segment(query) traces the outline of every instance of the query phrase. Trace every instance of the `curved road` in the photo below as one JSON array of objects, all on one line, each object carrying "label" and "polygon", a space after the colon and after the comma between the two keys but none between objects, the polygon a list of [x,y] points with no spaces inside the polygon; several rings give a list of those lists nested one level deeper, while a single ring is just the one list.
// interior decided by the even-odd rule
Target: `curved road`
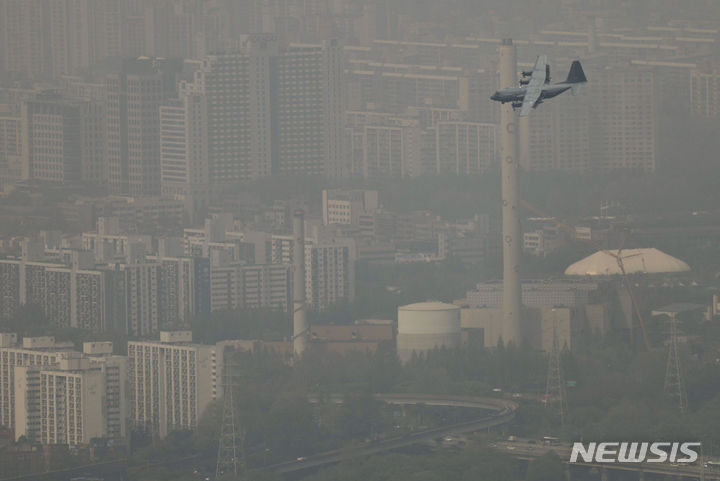
[{"label": "curved road", "polygon": [[[276,471],[283,474],[315,468],[340,462],[345,459],[376,454],[423,442],[443,436],[463,434],[486,429],[504,424],[514,419],[517,403],[505,399],[467,396],[413,394],[376,394],[376,399],[391,404],[440,406],[474,408],[493,412],[493,413],[474,420],[413,433],[405,436],[322,453],[300,460],[290,461],[263,468]],[[66,480],[73,476],[85,475],[89,473],[111,475],[126,473],[128,468],[126,458],[107,462],[75,467],[71,469],[27,475],[4,479],[3,481],[45,481],[53,479]],[[329,398],[334,402],[342,402],[343,396],[335,395]],[[167,465],[167,462],[161,462],[154,465]],[[317,402],[317,398],[311,398],[310,402]],[[144,467],[134,467],[130,469],[141,469]]]},{"label": "curved road", "polygon": [[[414,433],[406,436],[325,452],[302,459],[282,463],[264,468],[283,474],[311,469],[337,463],[347,459],[377,454],[449,435],[465,434],[498,426],[506,423],[514,419],[517,403],[505,399],[469,396],[414,394],[397,393],[399,394],[376,394],[376,399],[391,404],[440,406],[474,408],[493,411],[492,414],[473,420]],[[342,396],[334,395],[329,398],[335,402],[342,402]],[[317,402],[317,398],[310,400]]]}]

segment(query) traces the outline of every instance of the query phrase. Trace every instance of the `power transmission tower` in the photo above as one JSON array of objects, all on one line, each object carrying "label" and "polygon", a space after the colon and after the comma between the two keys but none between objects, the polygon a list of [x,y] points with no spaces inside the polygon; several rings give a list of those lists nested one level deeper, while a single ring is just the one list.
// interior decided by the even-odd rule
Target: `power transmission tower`
[{"label": "power transmission tower", "polygon": [[685,415],[687,408],[687,399],[681,372],[680,363],[680,355],[678,346],[677,331],[677,316],[673,312],[670,316],[670,332],[669,349],[666,369],[665,384],[665,391],[671,398],[675,398],[678,402],[681,415]]},{"label": "power transmission tower", "polygon": [[565,383],[561,367],[561,352],[558,335],[556,321],[553,327],[553,337],[552,348],[548,358],[548,372],[545,398],[547,406],[555,405],[559,415],[561,426],[564,426],[567,413],[567,405],[565,387]]},{"label": "power transmission tower", "polygon": [[228,353],[226,352],[224,357],[225,359],[223,369],[223,417],[220,432],[216,471],[216,479],[220,479],[223,476],[233,476],[237,478],[239,474],[239,461],[241,453],[241,447],[238,443],[239,439],[239,428],[238,421],[236,417],[236,408],[233,394],[235,387],[233,367],[232,363],[227,361]]}]

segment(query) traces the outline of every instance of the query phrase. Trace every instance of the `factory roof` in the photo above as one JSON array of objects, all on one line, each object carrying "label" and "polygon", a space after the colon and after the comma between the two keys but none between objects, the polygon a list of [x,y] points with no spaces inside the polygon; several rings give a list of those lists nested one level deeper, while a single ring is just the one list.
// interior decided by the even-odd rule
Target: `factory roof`
[{"label": "factory roof", "polygon": [[[643,273],[648,274],[686,272],[691,270],[688,264],[655,248],[643,248],[641,249],[626,249],[621,252],[622,263],[627,274]],[[569,266],[565,271],[565,275],[572,276],[609,276],[622,274],[617,258],[618,250],[609,250],[607,251],[599,251]]]}]

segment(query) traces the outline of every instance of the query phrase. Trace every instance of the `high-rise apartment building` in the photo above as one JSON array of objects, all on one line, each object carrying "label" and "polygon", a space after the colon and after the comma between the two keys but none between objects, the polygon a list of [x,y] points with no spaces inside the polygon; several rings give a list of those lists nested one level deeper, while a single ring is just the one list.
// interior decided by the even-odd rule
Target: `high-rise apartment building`
[{"label": "high-rise apartment building", "polygon": [[72,345],[56,343],[54,337],[46,337],[24,338],[19,345],[17,335],[13,333],[0,333],[0,424],[9,428],[15,428],[15,411],[16,407],[15,384],[15,366],[46,366],[56,364],[64,353],[72,350]]},{"label": "high-rise apartment building", "polygon": [[45,16],[43,0],[7,0],[0,2],[0,48],[2,52],[0,56],[4,64],[2,70],[9,73],[21,75],[27,77],[41,77],[49,72],[49,55],[44,22]]},{"label": "high-rise apartment building", "polygon": [[425,172],[423,161],[423,130],[418,119],[388,114],[353,111],[348,116],[346,135],[346,146],[348,160],[348,175],[370,179],[413,177]]},{"label": "high-rise apartment building", "polygon": [[495,162],[496,154],[495,134],[496,126],[491,124],[468,122],[440,121],[434,127],[436,137],[435,141],[436,149],[435,165],[437,174],[450,173],[460,175],[470,175],[484,172]]},{"label": "high-rise apartment building", "polygon": [[159,331],[161,312],[160,307],[159,290],[161,271],[160,263],[141,261],[124,264],[116,264],[112,269],[108,270],[108,295],[106,296],[113,329],[121,332],[140,337],[150,335]]},{"label": "high-rise apartment building", "polygon": [[24,436],[32,441],[47,444],[86,445],[94,438],[106,438],[113,444],[123,444],[128,435],[127,400],[127,357],[112,355],[112,342],[95,342],[85,343],[83,353],[73,351],[71,342],[70,347],[56,343],[53,338],[25,338],[21,346],[7,334],[0,334],[0,340],[6,336],[5,342],[0,342],[0,378],[8,388],[0,398],[0,407],[10,412],[11,422],[5,425],[13,427],[16,439]]},{"label": "high-rise apartment building", "polygon": [[131,393],[130,415],[133,425],[163,437],[173,430],[196,429],[199,419],[210,402],[222,397],[223,349],[215,346],[192,344],[191,332],[161,332],[159,342],[128,342],[128,355],[130,363],[129,378]]},{"label": "high-rise apartment building", "polygon": [[64,183],[70,183],[79,181],[81,177],[81,164],[80,109],[78,105],[65,101],[57,94],[49,92],[23,103],[23,114],[29,146],[28,164],[26,168],[26,177],[49,182]]},{"label": "high-rise apartment building", "polygon": [[287,311],[291,304],[292,282],[291,266],[286,264],[262,264],[258,265],[221,265],[211,267],[211,282],[212,310],[253,309],[271,309]]},{"label": "high-rise apartment building", "polygon": [[344,124],[345,104],[344,55],[342,46],[337,40],[330,40],[320,45],[292,45],[282,48],[276,35],[249,35],[243,49],[238,52],[206,56],[192,83],[180,85],[179,102],[170,102],[164,110],[163,142],[166,147],[163,163],[163,178],[168,194],[174,189],[182,195],[204,181],[204,171],[191,171],[188,166],[203,170],[206,162],[209,185],[218,185],[267,176],[273,173],[321,175],[336,177],[344,174]]},{"label": "high-rise apartment building", "polygon": [[[350,238],[335,238],[328,240],[312,238],[306,238],[305,245],[306,298],[309,305],[314,309],[323,310],[340,301],[352,301],[355,296],[355,267],[356,253],[355,242]],[[272,263],[293,264],[294,244],[292,236],[274,235],[272,239],[271,248]]]},{"label": "high-rise apartment building", "polygon": [[161,160],[161,189],[162,195],[182,200],[186,213],[191,221],[203,214],[209,202],[208,125],[207,96],[192,92],[192,85],[181,83],[179,99],[170,101],[162,107],[160,112]]},{"label": "high-rise apartment building", "polygon": [[107,76],[105,82],[106,91],[105,112],[106,119],[105,132],[109,185],[111,193],[141,196],[160,195],[160,187],[160,107],[176,89],[175,77],[180,65],[175,61],[151,58],[125,60],[119,71]]},{"label": "high-rise apartment building", "polygon": [[716,118],[720,113],[720,71],[715,69],[706,68],[704,69],[694,69],[691,73],[690,96],[692,112],[697,115],[708,118]]},{"label": "high-rise apartment building", "polygon": [[61,358],[57,364],[46,366],[19,366],[15,368],[15,402],[16,435],[26,437],[42,444],[63,444],[73,446],[88,444],[91,439],[107,437],[107,432],[103,411],[104,407],[105,381],[103,374],[99,369],[90,369],[89,360],[70,358]]},{"label": "high-rise apartment building", "polygon": [[100,332],[106,328],[108,319],[105,303],[106,278],[103,271],[96,270],[90,266],[92,260],[78,252],[69,266],[59,263],[27,260],[27,258],[0,260],[0,289],[3,293],[0,297],[0,313],[3,319],[11,318],[22,304],[31,304],[40,307],[50,323],[57,326],[87,329]]},{"label": "high-rise apartment building", "polygon": [[129,0],[9,0],[0,2],[0,60],[3,64],[0,69],[8,73],[33,78],[47,78],[73,74],[79,69],[87,68],[95,62],[109,56],[120,56],[124,53],[121,44],[121,31],[129,13]]},{"label": "high-rise apartment building", "polygon": [[534,111],[530,118],[527,133],[520,129],[521,156],[520,161],[524,169],[536,171],[549,170],[576,171],[609,171],[623,169],[633,169],[651,172],[655,170],[655,90],[653,72],[623,68],[612,68],[588,73],[590,81],[580,96],[563,96]]},{"label": "high-rise apartment building", "polygon": [[205,258],[177,257],[150,257],[147,259],[157,262],[160,266],[158,291],[159,301],[159,325],[165,328],[175,325],[188,323],[198,314],[210,312],[210,266],[209,259]]},{"label": "high-rise apartment building", "polygon": [[588,87],[585,100],[591,102],[589,111],[590,133],[590,168],[603,170],[634,169],[650,172],[655,171],[655,144],[656,140],[654,78],[652,73],[638,70],[627,70],[618,68],[593,72]]},{"label": "high-rise apartment building", "polygon": [[355,296],[355,262],[356,256],[354,243],[351,239],[343,240],[339,239],[335,242],[329,243],[320,243],[306,247],[306,288],[307,302],[315,309],[325,309],[341,301],[352,302]]},{"label": "high-rise apartment building", "polygon": [[70,183],[82,181],[89,181],[100,185],[105,179],[103,112],[103,107],[100,102],[89,99],[74,99],[65,97],[54,91],[45,91],[22,103],[23,135],[27,144],[27,155],[23,157],[22,177],[57,183]]},{"label": "high-rise apartment building", "polygon": [[10,105],[4,104],[0,106],[0,182],[12,182],[22,178],[24,160],[27,155],[27,138],[24,134],[22,117],[19,110]]}]

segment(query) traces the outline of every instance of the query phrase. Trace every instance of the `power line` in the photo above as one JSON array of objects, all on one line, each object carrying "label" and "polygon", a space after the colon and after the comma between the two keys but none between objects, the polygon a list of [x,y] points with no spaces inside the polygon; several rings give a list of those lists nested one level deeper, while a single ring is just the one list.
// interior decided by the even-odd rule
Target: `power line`
[{"label": "power line", "polygon": [[235,378],[235,366],[226,359],[230,356],[226,352],[224,357],[223,370],[223,417],[220,431],[218,452],[216,468],[216,479],[231,475],[237,478],[240,472],[240,459],[242,451],[241,439],[245,435],[241,432],[236,413],[236,406],[234,398],[234,391],[236,387]]},{"label": "power line", "polygon": [[562,373],[561,364],[561,350],[559,344],[559,339],[557,329],[557,320],[555,320],[553,327],[553,335],[552,348],[548,358],[548,371],[545,398],[546,406],[549,407],[555,405],[560,419],[561,426],[564,426],[567,414],[567,404],[564,378]]},{"label": "power line", "polygon": [[677,316],[674,312],[670,314],[670,336],[664,388],[667,395],[677,400],[681,415],[685,415],[687,408],[687,400],[680,365],[680,357],[677,334]]}]

